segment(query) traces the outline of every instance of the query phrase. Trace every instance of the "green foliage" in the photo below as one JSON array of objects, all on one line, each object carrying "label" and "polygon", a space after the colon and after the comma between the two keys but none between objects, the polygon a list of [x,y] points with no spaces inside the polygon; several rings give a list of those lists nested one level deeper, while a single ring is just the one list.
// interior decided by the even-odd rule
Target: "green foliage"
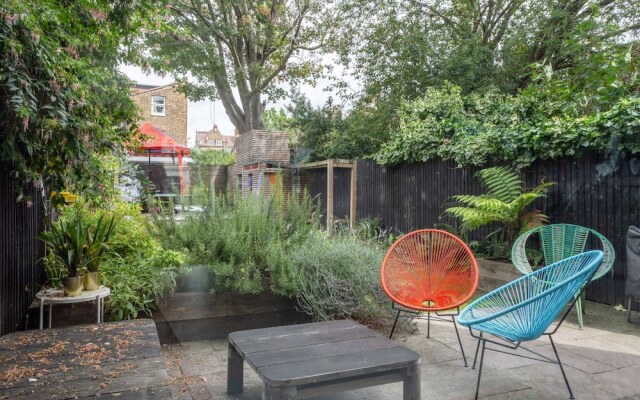
[{"label": "green foliage", "polygon": [[[533,160],[578,155],[587,149],[602,153],[615,149],[608,148],[608,139],[617,132],[609,132],[599,123],[618,103],[638,97],[638,38],[639,33],[637,0],[624,0],[612,2],[524,1],[439,1],[435,2],[347,0],[341,3],[341,12],[337,21],[336,49],[340,62],[352,73],[335,84],[344,98],[353,105],[338,132],[345,142],[353,138],[370,138],[357,157],[365,157],[377,153],[376,159],[384,163],[416,162],[435,157],[454,159],[462,165],[484,165],[488,162],[508,162],[520,166],[530,164]],[[446,112],[446,103],[452,93],[447,81],[458,89],[464,107]],[[424,114],[435,112],[438,107],[447,122],[434,115],[436,126]],[[476,101],[497,103],[493,111],[484,104],[476,106]],[[361,84],[356,91],[350,83],[354,80]],[[436,103],[440,95],[444,97],[441,109]]]},{"label": "green foliage", "polygon": [[539,198],[545,196],[549,188],[556,183],[549,182],[543,183],[525,193],[517,173],[507,168],[501,167],[493,167],[478,171],[477,176],[483,185],[488,189],[486,194],[478,196],[470,195],[458,195],[452,197],[461,205],[448,208],[444,211],[462,221],[461,231],[474,230],[493,223],[500,223],[504,226],[499,242],[510,244],[518,234],[535,227],[542,225],[547,222],[548,217],[537,210],[525,212],[526,207]]},{"label": "green foliage", "polygon": [[263,117],[266,128],[271,131],[281,131],[290,132],[292,128],[291,127],[293,120],[286,114],[285,110],[281,109],[277,110],[273,108],[269,108],[264,111]]},{"label": "green foliage", "polygon": [[623,151],[638,152],[637,138],[640,130],[636,115],[640,115],[640,96],[623,97],[615,101],[613,105],[605,111],[593,111],[589,114],[576,115],[565,110],[569,103],[559,100],[551,88],[543,86],[538,90],[531,89],[517,96],[505,95],[493,90],[480,94],[463,95],[460,88],[446,83],[442,88],[429,88],[423,97],[415,101],[402,103],[399,113],[400,128],[382,148],[375,158],[382,164],[425,161],[432,158],[453,159],[461,165],[485,165],[492,162],[508,163],[518,167],[529,165],[535,160],[578,156],[589,150],[601,153]]},{"label": "green foliage", "polygon": [[0,41],[4,55],[0,60],[0,118],[3,122],[3,132],[0,138],[0,155],[12,168],[11,176],[22,183],[43,180],[52,187],[60,187],[64,176],[72,168],[81,169],[92,152],[104,152],[129,142],[135,129],[137,110],[129,98],[130,81],[117,72],[117,66],[123,59],[124,53],[121,46],[126,38],[136,32],[140,26],[139,21],[145,16],[147,1],[135,3],[85,0],[63,3],[46,0],[29,1],[7,0],[0,7]]},{"label": "green foliage", "polygon": [[[45,268],[54,277],[56,267],[51,263],[58,263],[63,266],[69,276],[79,276],[85,271],[94,272],[98,270],[100,264],[106,257],[110,238],[116,225],[116,221],[114,215],[107,221],[104,214],[100,215],[95,223],[84,220],[79,213],[74,211],[67,217],[51,223],[48,230],[39,234],[38,238],[45,243],[51,255],[45,262]],[[65,274],[61,270],[58,274]]]},{"label": "green foliage", "polygon": [[236,159],[235,154],[229,151],[223,150],[204,150],[199,148],[195,148],[190,150],[190,156],[193,161],[195,165],[203,166],[210,165],[229,165],[235,163]]},{"label": "green foliage", "polygon": [[68,268],[62,263],[57,260],[55,255],[53,252],[49,252],[41,261],[42,261],[45,272],[46,278],[46,284],[50,285],[53,288],[58,288],[61,286],[63,278],[65,278],[69,276]]},{"label": "green foliage", "polygon": [[127,160],[127,153],[114,151],[106,154],[92,153],[84,163],[82,169],[73,169],[65,174],[63,187],[71,192],[79,195],[92,206],[99,208],[114,208],[119,201],[138,202],[142,194],[142,181],[147,182],[146,174],[141,174],[138,165]]},{"label": "green foliage", "polygon": [[172,214],[160,215],[156,218],[157,233],[164,247],[187,252],[189,264],[209,265],[215,278],[216,285],[215,290],[228,289],[240,293],[257,293],[263,291],[263,280],[278,268],[288,250],[304,239],[317,223],[312,200],[305,194],[283,193],[279,177],[269,196],[251,195],[247,197],[226,195],[217,197],[212,192],[204,205],[206,212],[190,214],[182,221],[176,222]]},{"label": "green foliage", "polygon": [[368,242],[363,242],[351,235],[338,235],[330,239],[322,232],[315,231],[302,244],[291,249],[288,255],[289,271],[296,271],[287,277],[280,276],[272,283],[278,291],[297,298],[300,309],[318,320],[328,320],[344,318],[354,318],[364,323],[380,326],[388,323],[391,318],[391,310],[388,300],[382,290],[379,277],[380,264],[384,255],[383,249]]},{"label": "green foliage", "polygon": [[[139,313],[150,314],[156,308],[156,298],[174,290],[176,277],[185,262],[185,256],[181,252],[163,249],[152,234],[154,226],[149,225],[138,204],[127,203],[122,201],[114,201],[108,211],[118,222],[111,232],[108,251],[104,252],[100,268],[103,284],[111,288],[111,294],[106,303],[106,308],[112,320],[136,318]],[[100,220],[102,211],[80,198],[75,207],[65,207],[61,209],[60,221],[79,220],[88,225],[96,225]]]},{"label": "green foliage", "polygon": [[[144,54],[151,57],[141,62],[159,72],[172,74],[183,81],[186,93],[193,100],[208,98],[220,98],[232,123],[242,133],[255,129],[264,129],[262,95],[272,100],[282,97],[285,92],[276,84],[283,81],[292,84],[303,81],[312,82],[322,70],[322,66],[304,55],[304,50],[321,47],[333,24],[331,15],[335,10],[331,3],[316,1],[212,1],[170,2],[166,8],[158,10],[157,20],[150,24],[145,34]],[[188,83],[185,77],[189,73],[194,79]]]},{"label": "green foliage", "polygon": [[103,284],[111,288],[111,294],[107,303],[107,307],[111,320],[134,319],[141,313],[151,315],[156,306],[158,298],[172,293],[176,285],[176,279],[179,273],[180,267],[185,264],[184,254],[172,250],[156,249],[154,253],[148,255],[144,258],[113,258],[102,267]]}]

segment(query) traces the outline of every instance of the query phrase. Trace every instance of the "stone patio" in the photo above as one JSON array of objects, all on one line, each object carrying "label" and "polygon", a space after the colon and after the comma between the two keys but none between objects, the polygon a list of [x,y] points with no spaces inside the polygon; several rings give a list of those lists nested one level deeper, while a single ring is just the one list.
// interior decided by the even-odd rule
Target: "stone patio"
[{"label": "stone patio", "polygon": [[[588,302],[584,330],[578,330],[575,313],[571,313],[554,338],[574,392],[576,399],[611,399],[640,400],[640,314],[632,313],[632,323],[626,322],[626,312],[618,311],[611,306]],[[174,399],[228,399],[261,400],[262,382],[248,366],[245,371],[244,393],[240,396],[226,396],[226,372],[227,344],[225,340],[188,342],[162,346],[167,370],[173,385]],[[451,323],[432,322],[431,339],[426,338],[426,321],[419,321],[417,334],[394,338],[422,355],[422,399],[473,399],[477,371],[464,366]],[[563,399],[569,397],[558,366],[494,352],[486,352],[480,396],[485,399]],[[402,399],[402,383],[395,383],[313,399],[318,400],[377,400]],[[461,330],[464,347],[471,365],[476,342],[466,330]],[[546,355],[554,356],[548,338],[543,338],[527,345]]]}]

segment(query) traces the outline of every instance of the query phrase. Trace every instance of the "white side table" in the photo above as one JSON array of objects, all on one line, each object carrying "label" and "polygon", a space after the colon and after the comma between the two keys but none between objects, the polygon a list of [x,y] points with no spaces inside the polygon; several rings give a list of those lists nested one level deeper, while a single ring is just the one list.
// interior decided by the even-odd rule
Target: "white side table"
[{"label": "white side table", "polygon": [[35,294],[40,303],[39,308],[40,308],[39,329],[43,330],[43,320],[44,306],[49,303],[49,316],[48,327],[51,328],[52,322],[52,306],[55,304],[68,304],[93,301],[95,300],[97,304],[96,308],[97,314],[97,323],[103,322],[104,304],[104,298],[110,295],[110,289],[101,285],[99,289],[92,291],[83,291],[81,295],[73,297],[64,297],[63,290],[55,289],[44,289]]}]

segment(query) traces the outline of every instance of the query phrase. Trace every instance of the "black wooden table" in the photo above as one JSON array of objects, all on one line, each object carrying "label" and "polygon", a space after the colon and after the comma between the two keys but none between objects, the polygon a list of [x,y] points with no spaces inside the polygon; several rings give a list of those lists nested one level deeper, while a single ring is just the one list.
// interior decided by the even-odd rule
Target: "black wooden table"
[{"label": "black wooden table", "polygon": [[229,335],[229,352],[227,390],[228,394],[237,394],[243,392],[243,359],[247,362],[264,382],[263,400],[297,399],[395,382],[403,381],[403,400],[420,400],[420,356],[414,352],[368,328],[349,320],[327,322],[295,325],[235,332]]},{"label": "black wooden table", "polygon": [[19,332],[0,337],[0,398],[43,399],[114,398],[129,399],[172,399],[172,394],[156,330],[153,320],[135,320],[129,321],[77,326],[67,328]]}]

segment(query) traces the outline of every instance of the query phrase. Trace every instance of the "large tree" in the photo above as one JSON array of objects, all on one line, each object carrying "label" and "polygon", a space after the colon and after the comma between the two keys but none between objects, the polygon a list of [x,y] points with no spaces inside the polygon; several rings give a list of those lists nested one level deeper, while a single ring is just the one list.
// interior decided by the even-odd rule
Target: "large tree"
[{"label": "large tree", "polygon": [[[182,80],[187,94],[191,100],[200,100],[205,98],[220,99],[230,120],[241,133],[256,129],[266,129],[262,116],[265,106],[265,98],[273,99],[285,94],[276,84],[282,82],[295,83],[301,79],[317,77],[321,70],[317,62],[305,57],[305,51],[312,51],[323,46],[332,26],[330,15],[335,11],[331,2],[308,0],[253,0],[177,0],[170,3],[160,21],[149,29],[146,38],[148,60],[144,62],[156,72],[172,74]],[[192,79],[185,79],[189,74]]]}]

